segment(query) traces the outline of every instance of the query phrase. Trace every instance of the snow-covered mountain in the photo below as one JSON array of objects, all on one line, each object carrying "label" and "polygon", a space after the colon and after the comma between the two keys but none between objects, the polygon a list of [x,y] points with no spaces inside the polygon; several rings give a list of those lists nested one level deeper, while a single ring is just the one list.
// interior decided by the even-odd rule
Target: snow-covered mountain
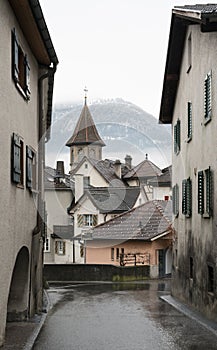
[{"label": "snow-covered mountain", "polygon": [[[103,158],[119,159],[123,160],[126,154],[130,154],[133,159],[133,164],[136,164],[145,159],[145,154],[148,153],[151,160],[161,167],[168,165],[171,161],[171,130],[170,126],[160,125],[157,119],[132,103],[119,99],[113,99],[111,100],[100,100],[88,105],[93,118],[96,124],[99,134],[106,144],[103,150]],[[64,159],[69,152],[69,148],[64,146],[66,142],[72,134],[82,109],[82,104],[63,104],[54,106],[52,127],[51,134],[51,139],[47,145],[47,164],[53,166],[56,159]]]}]

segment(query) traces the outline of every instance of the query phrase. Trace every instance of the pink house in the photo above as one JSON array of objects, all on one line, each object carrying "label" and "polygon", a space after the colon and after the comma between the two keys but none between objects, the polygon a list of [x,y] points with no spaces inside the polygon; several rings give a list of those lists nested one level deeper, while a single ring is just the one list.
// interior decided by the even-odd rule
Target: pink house
[{"label": "pink house", "polygon": [[85,241],[85,247],[86,263],[93,264],[109,264],[125,266],[140,265],[150,265],[150,271],[151,277],[161,277],[171,273],[172,251],[172,240],[173,232],[171,226],[171,201],[157,200],[146,202],[146,203],[93,228],[91,238]]}]

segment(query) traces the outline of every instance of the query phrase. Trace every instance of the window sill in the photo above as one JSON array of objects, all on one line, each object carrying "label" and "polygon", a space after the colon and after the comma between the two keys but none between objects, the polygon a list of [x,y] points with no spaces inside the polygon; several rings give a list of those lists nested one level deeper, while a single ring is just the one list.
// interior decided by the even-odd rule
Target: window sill
[{"label": "window sill", "polygon": [[192,67],[190,64],[187,69],[186,73],[189,73]]},{"label": "window sill", "polygon": [[187,143],[188,143],[192,140],[192,136],[191,136],[187,138]]},{"label": "window sill", "polygon": [[205,118],[204,125],[205,126],[213,119],[210,117],[207,118]]},{"label": "window sill", "polygon": [[21,86],[18,82],[15,82],[15,85],[17,89],[22,96],[26,101],[29,101],[30,100],[30,96],[26,94],[22,87]]},{"label": "window sill", "polygon": [[16,187],[24,190],[24,185],[20,184],[17,184]]},{"label": "window sill", "polygon": [[208,219],[212,216],[211,215],[207,213],[204,213],[202,216],[203,218]]}]

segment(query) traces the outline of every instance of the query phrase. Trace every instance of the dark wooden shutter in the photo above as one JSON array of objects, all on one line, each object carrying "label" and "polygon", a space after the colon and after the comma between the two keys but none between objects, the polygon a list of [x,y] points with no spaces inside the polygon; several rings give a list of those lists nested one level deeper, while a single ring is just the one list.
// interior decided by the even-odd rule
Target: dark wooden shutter
[{"label": "dark wooden shutter", "polygon": [[172,199],[173,209],[173,213],[176,217],[178,215],[179,211],[179,189],[177,184],[173,187],[172,194]]},{"label": "dark wooden shutter", "polygon": [[176,155],[177,151],[177,125],[174,125],[174,152]]},{"label": "dark wooden shutter", "polygon": [[192,214],[192,182],[190,178],[188,178],[186,182],[186,214],[189,218]]},{"label": "dark wooden shutter", "polygon": [[16,183],[20,183],[21,177],[21,146],[20,137],[14,133],[13,132],[12,143],[12,165],[11,169],[12,181]]},{"label": "dark wooden shutter", "polygon": [[209,168],[205,170],[206,182],[206,211],[209,216],[213,215],[212,214],[212,175],[210,167]]},{"label": "dark wooden shutter", "polygon": [[212,110],[212,106],[211,89],[211,73],[208,73],[205,79],[204,84],[204,116],[206,119],[210,119],[211,118]]},{"label": "dark wooden shutter", "polygon": [[191,139],[192,137],[192,103],[190,102],[188,102],[188,108],[187,112],[188,116],[188,139]]},{"label": "dark wooden shutter", "polygon": [[177,153],[180,151],[181,147],[181,129],[180,120],[178,120],[177,123]]},{"label": "dark wooden shutter", "polygon": [[198,174],[198,213],[202,215],[203,215],[204,211],[204,176],[203,171],[199,171]]},{"label": "dark wooden shutter", "polygon": [[183,180],[182,183],[182,212],[185,216],[187,212],[187,180]]},{"label": "dark wooden shutter", "polygon": [[65,241],[61,242],[63,243],[63,255],[65,255],[66,251],[66,242]]},{"label": "dark wooden shutter", "polygon": [[33,164],[34,152],[29,148],[31,147],[26,146],[26,184],[27,188],[31,189],[32,188],[33,170]]},{"label": "dark wooden shutter", "polygon": [[12,74],[13,78],[17,83],[19,80],[19,47],[16,35],[15,28],[12,32]]},{"label": "dark wooden shutter", "polygon": [[27,55],[25,55],[24,63],[25,69],[25,88],[24,88],[27,98],[31,97],[30,96],[30,92],[31,94],[30,89],[30,67],[28,61]]}]

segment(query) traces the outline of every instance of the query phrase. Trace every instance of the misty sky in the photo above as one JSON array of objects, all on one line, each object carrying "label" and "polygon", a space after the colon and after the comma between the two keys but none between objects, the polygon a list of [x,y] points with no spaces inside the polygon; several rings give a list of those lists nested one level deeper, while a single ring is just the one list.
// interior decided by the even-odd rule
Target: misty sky
[{"label": "misty sky", "polygon": [[168,42],[172,6],[179,5],[201,3],[206,3],[200,0],[190,1],[177,0],[173,1],[161,0],[150,1],[142,0],[40,0],[41,5],[45,18],[59,61],[55,82],[54,103],[82,101],[84,94],[84,86],[88,87],[88,102],[103,98],[114,98],[118,97],[134,103],[158,118]]}]

